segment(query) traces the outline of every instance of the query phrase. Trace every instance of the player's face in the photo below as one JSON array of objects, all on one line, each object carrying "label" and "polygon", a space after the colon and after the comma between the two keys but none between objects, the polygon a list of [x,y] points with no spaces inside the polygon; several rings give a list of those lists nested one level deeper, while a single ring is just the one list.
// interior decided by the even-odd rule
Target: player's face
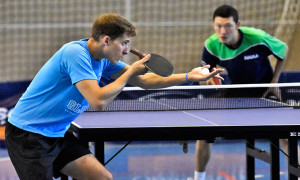
[{"label": "player's face", "polygon": [[124,34],[123,36],[119,37],[114,40],[109,40],[107,51],[107,58],[110,62],[114,64],[117,63],[118,60],[122,59],[124,55],[128,54],[129,50],[130,37],[128,35]]},{"label": "player's face", "polygon": [[225,18],[216,16],[214,20],[213,26],[216,33],[220,42],[229,45],[235,45],[238,41],[238,30],[239,22],[237,23],[234,22],[233,17]]}]

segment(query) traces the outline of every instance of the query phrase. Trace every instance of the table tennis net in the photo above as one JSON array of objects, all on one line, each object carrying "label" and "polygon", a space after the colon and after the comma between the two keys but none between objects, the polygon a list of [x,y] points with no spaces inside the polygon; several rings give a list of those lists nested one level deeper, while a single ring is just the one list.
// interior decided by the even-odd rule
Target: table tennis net
[{"label": "table tennis net", "polygon": [[[220,109],[235,109],[258,108],[268,108],[291,107],[299,107],[300,103],[300,83],[284,83],[280,84],[267,84],[245,85],[226,85],[204,86],[177,86],[169,88],[152,90],[145,90],[138,88],[128,87],[123,90],[110,105],[106,107],[103,111],[159,111],[182,110],[197,110]],[[270,88],[274,89],[275,95],[271,93],[266,93]],[[86,111],[97,111],[90,107]]]}]

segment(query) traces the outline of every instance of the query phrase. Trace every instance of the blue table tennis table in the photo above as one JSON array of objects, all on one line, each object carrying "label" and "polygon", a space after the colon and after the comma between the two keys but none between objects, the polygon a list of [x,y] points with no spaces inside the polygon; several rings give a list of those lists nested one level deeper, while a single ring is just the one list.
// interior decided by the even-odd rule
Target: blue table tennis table
[{"label": "blue table tennis table", "polygon": [[[279,153],[279,139],[287,138],[289,143],[289,164],[288,171],[290,180],[296,180],[300,175],[300,171],[297,165],[292,163],[298,162],[297,151],[298,142],[300,135],[300,110],[292,107],[257,108],[226,109],[190,110],[136,111],[98,112],[85,112],[81,115],[72,123],[71,128],[79,139],[81,143],[87,146],[89,142],[95,142],[95,155],[100,162],[104,163],[104,141],[126,141],[181,140],[195,140],[200,139],[210,141],[220,137],[227,139],[246,139],[248,143],[246,143],[247,179],[254,179],[255,173],[255,157],[270,164],[271,179],[275,180],[279,179],[280,174]],[[263,152],[255,147],[255,139],[268,139],[270,142],[270,152]],[[241,99],[236,100],[241,101]]]}]

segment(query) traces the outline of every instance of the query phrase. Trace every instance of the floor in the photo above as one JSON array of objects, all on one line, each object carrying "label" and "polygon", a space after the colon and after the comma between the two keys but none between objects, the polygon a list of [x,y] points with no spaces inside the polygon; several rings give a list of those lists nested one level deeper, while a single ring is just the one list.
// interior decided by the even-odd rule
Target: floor
[{"label": "floor", "polygon": [[[119,154],[105,166],[113,173],[115,180],[185,180],[189,177],[192,177],[195,165],[194,159],[195,147],[195,141],[189,141],[188,146],[188,152],[184,153],[181,145],[176,141],[151,141],[149,142],[132,142]],[[218,140],[214,142],[212,156],[207,168],[207,180],[245,180],[246,169],[245,164],[245,144],[244,140]],[[0,142],[0,180],[17,180],[18,178],[12,165],[8,157],[7,152],[2,141],[2,145]],[[266,180],[270,179],[269,172],[269,165],[259,160],[256,160],[256,180]],[[127,143],[125,142],[107,142],[105,151],[106,151],[105,157],[106,161]],[[281,180],[287,180],[287,166],[286,159],[281,152],[280,157]],[[267,151],[269,150],[269,144],[264,140],[260,140],[256,142],[256,146]]]}]

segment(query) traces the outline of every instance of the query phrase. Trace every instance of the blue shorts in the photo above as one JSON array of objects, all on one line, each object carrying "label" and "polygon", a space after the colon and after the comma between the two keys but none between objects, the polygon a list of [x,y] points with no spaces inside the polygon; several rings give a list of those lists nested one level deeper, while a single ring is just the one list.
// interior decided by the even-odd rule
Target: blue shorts
[{"label": "blue shorts", "polygon": [[9,156],[13,164],[20,179],[25,180],[31,180],[35,179],[44,180],[52,180],[54,176],[56,178],[61,176],[60,170],[68,163],[81,157],[87,154],[91,153],[89,149],[80,144],[78,140],[71,132],[67,132],[64,137],[60,138],[46,137],[42,135],[22,130],[7,122],[5,133],[5,141]]}]

